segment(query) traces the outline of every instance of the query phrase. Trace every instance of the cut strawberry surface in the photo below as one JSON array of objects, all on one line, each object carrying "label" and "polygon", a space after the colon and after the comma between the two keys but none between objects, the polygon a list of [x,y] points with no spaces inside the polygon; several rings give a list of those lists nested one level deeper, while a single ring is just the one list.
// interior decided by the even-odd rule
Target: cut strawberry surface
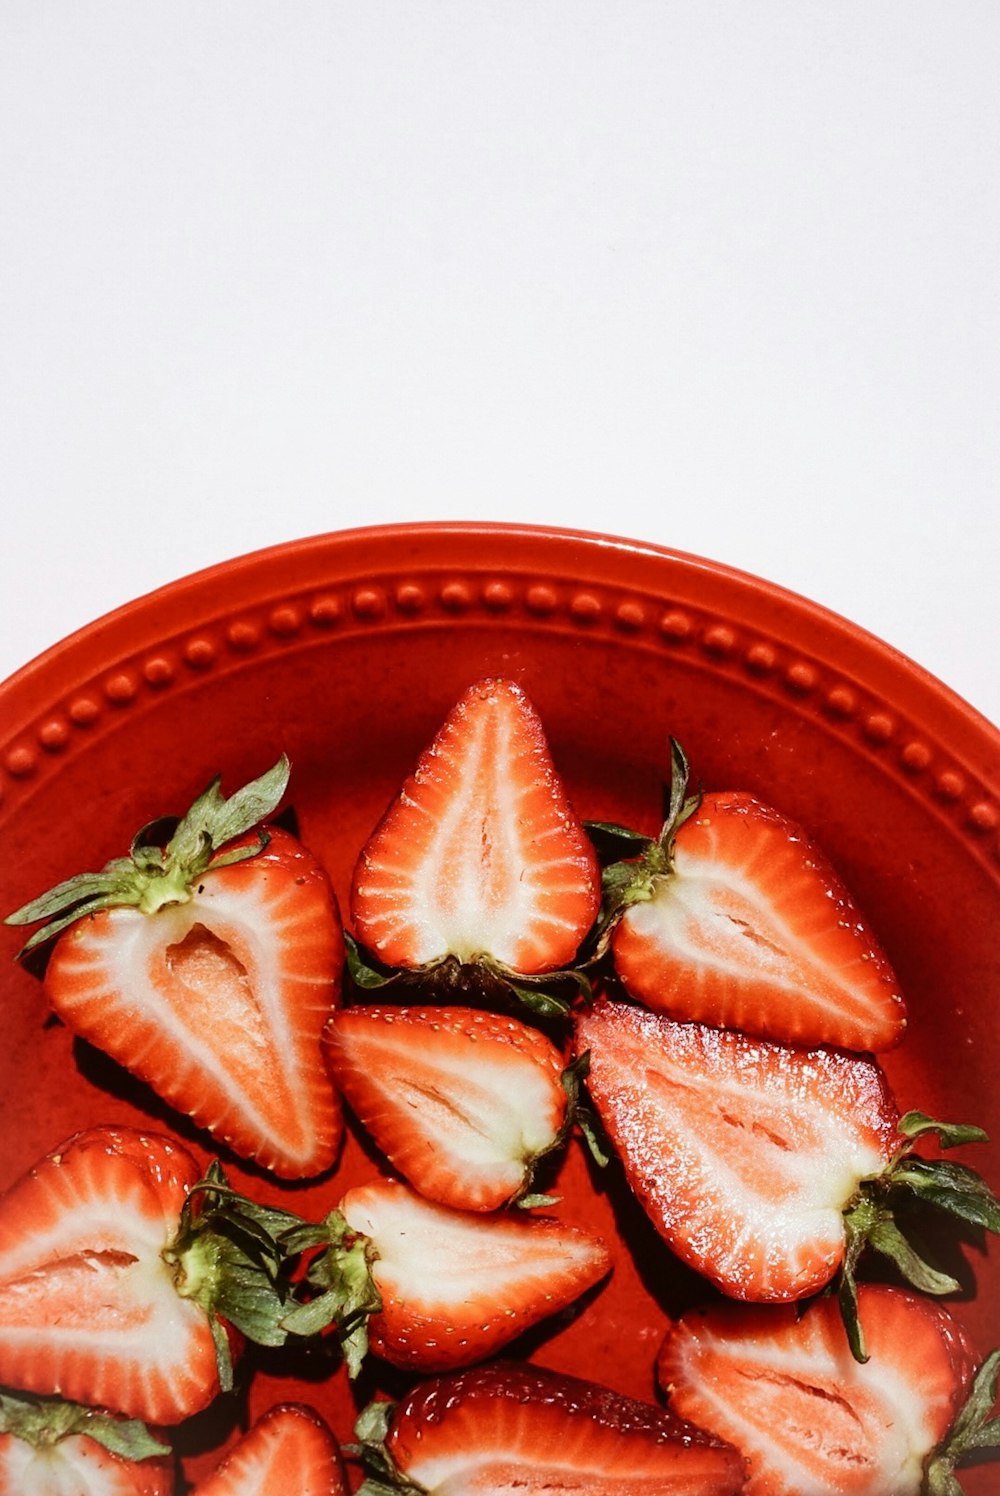
[{"label": "cut strawberry surface", "polygon": [[73,1031],[99,1047],[242,1156],[286,1177],[319,1173],[333,1162],[341,1128],[339,1110],[320,1052],[320,1034],[338,994],[344,946],[330,885],[320,865],[295,839],[276,827],[256,835],[245,834],[266,807],[275,808],[287,779],[287,763],[225,801],[215,784],[196,802],[164,851],[137,840],[131,856],[97,874],[74,879],[11,917],[16,922],[51,919],[26,946],[62,931],[48,963],[44,984],[52,1007]]},{"label": "cut strawberry surface", "polygon": [[603,1004],[577,1018],[577,1045],[590,1054],[589,1093],[622,1159],[630,1185],[673,1251],[731,1296],[761,1301],[797,1299],[817,1290],[833,1277],[845,1251],[844,1213],[863,1178],[883,1172],[897,1146],[898,1111],[874,1062],[828,1050],[794,1050],[696,1024],[684,1024],[623,1004]]},{"label": "cut strawberry surface", "polygon": [[896,977],[874,934],[833,867],[800,826],[749,794],[730,792],[686,798],[687,770],[683,755],[675,748],[671,814],[658,840],[645,842],[639,861],[614,864],[605,871],[607,921],[614,924],[610,945],[615,969],[629,994],[649,1007],[673,1016],[800,1045],[828,1044],[859,1051],[883,1051],[901,1041],[907,1015]]},{"label": "cut strawberry surface", "polygon": [[368,1450],[373,1477],[361,1490],[372,1493],[414,1489],[435,1496],[549,1496],[555,1492],[589,1496],[733,1496],[742,1486],[744,1462],[733,1448],[655,1406],[638,1402],[594,1384],[525,1365],[499,1363],[424,1383],[393,1411],[390,1404],[374,1404],[362,1415],[357,1432]]},{"label": "cut strawberry surface", "polygon": [[312,1408],[296,1404],[279,1404],[263,1415],[225,1457],[218,1469],[194,1488],[191,1496],[292,1496],[347,1496],[348,1489],[337,1442],[326,1424]]},{"label": "cut strawberry surface", "polygon": [[553,764],[540,719],[520,687],[506,680],[482,680],[470,688],[456,705],[363,850],[355,869],[350,904],[357,939],[387,966],[417,970],[447,961],[492,964],[524,976],[548,973],[571,964],[600,907],[600,877],[593,848],[574,813]]},{"label": "cut strawberry surface", "polygon": [[828,1049],[796,1049],[697,1024],[684,1024],[630,1005],[605,1002],[577,1017],[577,1049],[589,1055],[589,1091],[635,1194],[675,1253],[733,1298],[765,1303],[802,1299],[838,1277],[841,1310],[851,1349],[859,1361],[866,1358],[863,1327],[856,1313],[855,1268],[867,1248],[890,1260],[909,1283],[933,1295],[958,1291],[960,1284],[929,1261],[919,1239],[921,1209],[926,1206],[981,1230],[1000,1232],[1000,1203],[980,1176],[966,1165],[916,1155],[918,1140],[933,1135],[942,1149],[986,1140],[980,1128],[937,1122],[915,1110],[900,1117],[881,1070],[872,1059]]},{"label": "cut strawberry surface", "polygon": [[174,1465],[169,1445],[154,1436],[140,1423],[60,1400],[41,1401],[0,1393],[0,1496],[170,1496],[174,1489]]},{"label": "cut strawberry surface", "polygon": [[319,1295],[283,1321],[290,1330],[314,1334],[323,1324],[336,1323],[352,1375],[369,1346],[395,1365],[425,1371],[447,1370],[485,1359],[527,1329],[566,1308],[607,1274],[611,1266],[609,1250],[599,1238],[553,1218],[459,1212],[427,1201],[400,1182],[381,1179],[349,1191],[324,1225],[289,1240],[289,1246],[322,1248],[307,1276]]},{"label": "cut strawberry surface", "polygon": [[231,1350],[243,1334],[264,1344],[282,1344],[286,1336],[278,1324],[291,1291],[282,1281],[283,1260],[271,1236],[295,1219],[236,1197],[212,1170],[203,1182],[193,1157],[168,1138],[124,1128],[96,1128],[77,1135],[38,1163],[0,1199],[0,1383],[37,1394],[52,1394],[158,1424],[171,1424],[207,1406],[231,1381]]},{"label": "cut strawberry surface", "polygon": [[562,1083],[563,1061],[558,1049],[546,1036],[517,1019],[468,1008],[354,1006],[334,1014],[324,1034],[324,1049],[336,1085],[387,1158],[426,1198],[463,1210],[496,1210],[525,1193],[536,1162],[559,1143],[567,1112],[567,1093]]},{"label": "cut strawberry surface", "polygon": [[971,1383],[977,1360],[961,1328],[941,1306],[903,1290],[863,1284],[857,1293],[871,1359],[862,1366],[850,1356],[834,1299],[817,1299],[801,1317],[790,1307],[752,1308],[724,1305],[685,1315],[669,1333],[659,1357],[658,1374],[675,1410],[735,1444],[748,1459],[747,1496],[918,1496],[926,1490],[959,1489],[924,1485],[932,1453],[944,1445]]}]

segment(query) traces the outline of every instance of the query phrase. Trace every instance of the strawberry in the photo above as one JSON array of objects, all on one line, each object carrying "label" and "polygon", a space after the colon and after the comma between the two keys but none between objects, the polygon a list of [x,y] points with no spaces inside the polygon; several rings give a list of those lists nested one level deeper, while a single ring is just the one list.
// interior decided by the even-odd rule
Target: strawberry
[{"label": "strawberry", "polygon": [[940,1496],[960,1491],[952,1472],[968,1453],[1000,1452],[1000,1434],[985,1421],[995,1396],[998,1355],[992,1358],[960,1415],[977,1366],[973,1350],[957,1323],[938,1305],[899,1289],[865,1284],[859,1290],[859,1307],[871,1356],[863,1366],[850,1358],[834,1300],[818,1299],[800,1316],[789,1306],[758,1308],[722,1305],[686,1315],[670,1330],[658,1360],[658,1373],[673,1409],[736,1444],[748,1459],[747,1496]]},{"label": "strawberry", "polygon": [[605,868],[604,926],[616,973],[631,997],[668,1015],[805,1046],[825,1044],[861,1051],[883,1051],[901,1041],[907,1016],[895,976],[874,935],[833,867],[800,826],[748,793],[732,792],[687,796],[687,762],[674,743],[670,811],[658,838],[652,841],[607,825],[592,828],[599,841],[624,847],[631,859]]},{"label": "strawberry", "polygon": [[918,1112],[901,1117],[875,1060],[838,1051],[793,1049],[733,1032],[678,1022],[629,1005],[605,1002],[577,1018],[577,1048],[589,1053],[589,1091],[609,1136],[621,1155],[628,1182],[662,1235],[680,1257],[733,1298],[764,1302],[798,1300],[823,1288],[840,1270],[842,1305],[856,1355],[865,1355],[853,1308],[854,1266],[866,1245],[887,1256],[921,1289],[936,1293],[953,1291],[960,1285],[926,1263],[910,1239],[909,1207],[920,1200],[987,1229],[1000,1230],[1000,1205],[977,1175],[962,1165],[919,1158],[911,1152],[916,1139],[936,1132],[943,1147],[985,1139],[981,1130],[935,1122]]},{"label": "strawberry", "polygon": [[287,1336],[278,1324],[291,1294],[282,1277],[283,1260],[272,1239],[294,1219],[234,1196],[216,1168],[203,1181],[192,1155],[167,1137],[107,1126],[77,1134],[38,1163],[0,1198],[0,1383],[36,1394],[59,1396],[158,1424],[171,1424],[201,1409],[232,1384],[232,1356],[244,1335],[263,1344],[282,1344]]},{"label": "strawberry", "polygon": [[390,1162],[427,1198],[460,1210],[493,1211],[525,1195],[536,1162],[561,1142],[568,1112],[561,1053],[546,1036],[515,1018],[470,1008],[353,1006],[332,1016],[324,1035],[325,1054],[336,1086]]},{"label": "strawberry", "polygon": [[497,1363],[423,1383],[396,1408],[386,1402],[371,1403],[359,1419],[356,1431],[373,1475],[360,1490],[365,1493],[422,1492],[435,1496],[547,1496],[554,1492],[599,1496],[730,1496],[742,1488],[744,1465],[736,1450],[658,1407],[633,1400],[598,1385],[523,1364]]},{"label": "strawberry", "polygon": [[[570,804],[554,766],[541,722],[522,689],[511,681],[489,679],[471,686],[453,709],[364,848],[355,867],[350,897],[351,918],[358,941],[386,968],[433,974],[440,983],[455,979],[456,967],[472,965],[483,984],[510,978],[522,997],[535,981],[570,966],[600,907],[600,874],[593,848]],[[378,979],[361,971],[365,986]]]},{"label": "strawberry", "polygon": [[226,1455],[216,1471],[195,1487],[191,1496],[291,1496],[347,1496],[348,1490],[337,1443],[327,1425],[312,1408],[296,1404],[278,1404],[264,1414]]},{"label": "strawberry", "polygon": [[181,820],[165,850],[140,832],[128,857],[109,863],[102,872],[74,877],[10,916],[7,923],[48,922],[30,938],[22,953],[59,934],[44,977],[48,999],[69,1028],[99,1047],[242,1156],[289,1178],[318,1173],[332,1164],[340,1132],[339,1112],[320,1052],[320,1034],[336,995],[344,948],[333,895],[319,863],[293,838],[277,827],[248,834],[279,803],[289,777],[286,758],[268,773],[225,800],[216,780]]},{"label": "strawberry", "polygon": [[7,1394],[0,1395],[0,1496],[114,1496],[170,1496],[174,1489],[173,1464],[170,1447],[152,1436],[142,1423],[59,1400],[44,1401]]},{"label": "strawberry", "polygon": [[350,1190],[320,1227],[307,1227],[284,1238],[289,1251],[320,1247],[307,1272],[308,1281],[320,1294],[281,1321],[291,1331],[311,1335],[328,1323],[337,1324],[351,1375],[356,1374],[368,1347],[399,1367],[423,1371],[449,1370],[487,1358],[528,1328],[567,1307],[608,1273],[611,1256],[601,1239],[551,1218],[466,1213],[428,1202],[398,1181],[380,1179]]}]

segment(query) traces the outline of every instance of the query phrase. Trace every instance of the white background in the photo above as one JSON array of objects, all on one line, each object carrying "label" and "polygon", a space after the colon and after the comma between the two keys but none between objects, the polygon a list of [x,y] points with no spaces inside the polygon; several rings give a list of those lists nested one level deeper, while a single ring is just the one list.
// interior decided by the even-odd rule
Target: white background
[{"label": "white background", "polygon": [[1000,4],[995,0],[440,0],[161,0],[2,0],[0,10],[0,494],[0,678],[93,616],[191,570],[275,542],[348,526],[414,519],[486,518],[570,525],[651,540],[737,565],[814,597],[900,647],[994,719],[1000,719],[995,623],[1000,459]]}]

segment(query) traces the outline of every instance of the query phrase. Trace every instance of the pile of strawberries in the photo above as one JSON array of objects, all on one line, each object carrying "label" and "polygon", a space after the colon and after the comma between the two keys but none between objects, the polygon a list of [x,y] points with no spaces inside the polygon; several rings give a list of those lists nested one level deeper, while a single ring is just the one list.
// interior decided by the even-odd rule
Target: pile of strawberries
[{"label": "pile of strawberries", "polygon": [[[493,679],[475,683],[454,708],[362,850],[354,870],[346,935],[321,863],[273,819],[288,786],[287,760],[226,799],[215,780],[178,823],[145,827],[124,857],[60,885],[8,918],[37,928],[24,950],[50,945],[44,986],[56,1014],[237,1155],[291,1182],[335,1170],[347,1106],[385,1164],[315,1221],[235,1192],[218,1161],[204,1174],[176,1138],[119,1127],[93,1128],[61,1143],[0,1199],[0,1448],[0,1495],[168,1496],[176,1481],[168,1431],[233,1386],[244,1344],[335,1343],[352,1377],[372,1354],[409,1374],[412,1390],[397,1404],[378,1399],[361,1414],[347,1452],[366,1469],[360,1492],[709,1496],[950,1496],[956,1466],[1000,1449],[993,1418],[1000,1352],[981,1360],[938,1298],[959,1289],[921,1239],[923,1217],[956,1219],[964,1232],[1000,1231],[1000,1202],[969,1166],[917,1151],[927,1137],[943,1150],[983,1139],[981,1131],[898,1110],[876,1058],[905,1034],[906,1006],[878,942],[825,856],[780,812],[741,792],[691,794],[686,758],[674,743],[665,823],[657,839],[578,818],[555,769],[539,717],[517,684]],[[575,1134],[626,1181],[669,1249],[705,1279],[705,1306],[673,1323],[656,1361],[663,1406],[501,1356],[522,1333],[602,1288],[613,1254],[595,1233],[562,1223],[533,1181]],[[337,1439],[311,1407],[280,1403],[254,1425],[194,1496],[334,1496],[350,1489]],[[891,1284],[864,1280],[861,1259],[887,1266]]]}]

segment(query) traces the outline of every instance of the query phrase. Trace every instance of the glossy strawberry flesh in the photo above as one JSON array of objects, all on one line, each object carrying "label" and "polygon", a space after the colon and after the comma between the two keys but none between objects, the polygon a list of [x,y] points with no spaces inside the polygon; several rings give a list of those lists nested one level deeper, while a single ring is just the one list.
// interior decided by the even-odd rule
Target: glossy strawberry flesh
[{"label": "glossy strawberry flesh", "polygon": [[598,1386],[526,1365],[498,1364],[423,1384],[398,1407],[386,1445],[398,1468],[434,1496],[513,1496],[517,1493],[585,1493],[589,1496],[621,1496],[622,1492],[686,1496],[729,1496],[740,1488],[744,1464],[735,1451],[657,1407],[640,1403]]},{"label": "glossy strawberry flesh", "polygon": [[508,681],[482,681],[470,689],[457,704],[361,854],[355,871],[351,897],[352,918],[358,939],[388,965],[415,969],[452,956],[465,963],[487,958],[521,974],[537,974],[570,964],[599,910],[601,879],[592,847],[571,808],[553,764],[541,723],[521,689]]},{"label": "glossy strawberry flesh", "polygon": [[76,1434],[49,1445],[38,1446],[8,1435],[0,1435],[0,1492],[7,1496],[170,1496],[174,1489],[173,1462],[168,1457],[131,1461],[112,1453],[90,1438]]},{"label": "glossy strawberry flesh", "polygon": [[675,1253],[733,1297],[762,1301],[795,1300],[821,1288],[835,1274],[844,1250],[843,1212],[862,1178],[881,1172],[894,1152],[898,1114],[878,1067],[870,1060],[829,1050],[796,1050],[695,1024],[682,1024],[628,1005],[605,1003],[578,1018],[577,1049],[590,1052],[589,1090],[637,1197]]},{"label": "glossy strawberry flesh", "polygon": [[269,1410],[230,1451],[215,1472],[196,1486],[190,1496],[292,1496],[345,1496],[348,1490],[336,1442],[328,1427],[311,1408],[295,1404],[280,1404]]},{"label": "glossy strawberry flesh", "polygon": [[391,1163],[426,1197],[461,1210],[497,1210],[522,1191],[536,1157],[554,1145],[566,1113],[566,1095],[560,1080],[563,1066],[559,1052],[545,1036],[516,1019],[465,1008],[422,1008],[352,1007],[336,1014],[325,1031],[325,1049],[335,1084]]},{"label": "glossy strawberry flesh", "polygon": [[0,1382],[16,1388],[103,1407],[158,1424],[169,1424],[206,1406],[218,1390],[215,1352],[205,1311],[176,1292],[174,1275],[161,1256],[172,1241],[187,1192],[200,1175],[195,1163],[178,1144],[122,1129],[102,1129],[80,1135],[24,1176],[0,1201]]},{"label": "glossy strawberry flesh", "polygon": [[551,1218],[527,1218],[519,1214],[486,1215],[457,1212],[424,1200],[400,1183],[380,1180],[348,1192],[339,1206],[350,1227],[370,1238],[376,1258],[372,1271],[384,1308],[369,1323],[370,1346],[395,1364],[430,1371],[463,1366],[488,1357],[531,1326],[567,1307],[608,1273],[611,1258],[603,1241]]},{"label": "glossy strawberry flesh", "polygon": [[249,1159],[290,1178],[318,1172],[331,1163],[340,1131],[339,1111],[320,1053],[320,1034],[338,993],[342,940],[326,876],[294,840],[276,828],[268,850],[247,861],[204,874],[191,899],[147,915],[129,907],[90,916],[69,929],[55,947],[45,979],[50,1002],[67,1024],[152,1086],[160,1096]]},{"label": "glossy strawberry flesh", "polygon": [[651,899],[631,905],[616,929],[612,945],[616,969],[629,992],[644,1004],[680,1019],[692,1019],[790,1043],[835,1045],[862,1051],[887,1049],[901,1040],[907,1015],[894,973],[872,932],[829,862],[796,826],[778,812],[745,794],[709,794],[676,834],[671,871],[655,880]]},{"label": "glossy strawberry flesh", "polygon": [[674,1409],[735,1443],[749,1459],[748,1496],[918,1496],[922,1489],[924,1461],[947,1433],[976,1365],[971,1348],[954,1320],[939,1305],[898,1289],[862,1284],[858,1302],[871,1358],[862,1365],[851,1356],[835,1299],[818,1299],[800,1319],[790,1307],[752,1308],[722,1306],[684,1317],[668,1336],[659,1359],[658,1374]]}]

